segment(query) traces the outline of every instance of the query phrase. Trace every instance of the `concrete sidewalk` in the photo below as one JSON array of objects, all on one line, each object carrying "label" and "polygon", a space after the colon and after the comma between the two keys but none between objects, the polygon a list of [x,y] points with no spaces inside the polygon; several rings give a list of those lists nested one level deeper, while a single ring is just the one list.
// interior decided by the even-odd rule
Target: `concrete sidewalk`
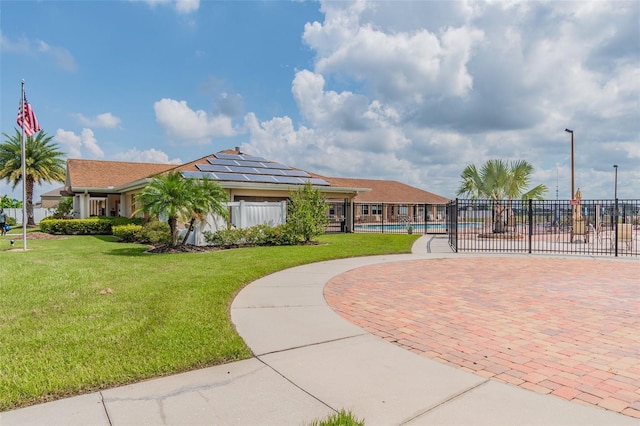
[{"label": "concrete sidewalk", "polygon": [[332,277],[355,268],[384,262],[453,256],[444,237],[425,236],[416,241],[412,255],[379,256],[323,262],[290,269],[262,278],[243,289],[232,303],[231,316],[238,331],[256,356],[251,359],[157,379],[8,412],[0,413],[0,425],[123,425],[158,424],[303,425],[341,409],[350,410],[369,425],[419,424],[468,425],[640,425],[640,420],[601,409],[569,402],[554,396],[538,394],[518,387],[486,379],[425,358],[400,348],[368,333],[337,315],[324,301],[323,287]]}]

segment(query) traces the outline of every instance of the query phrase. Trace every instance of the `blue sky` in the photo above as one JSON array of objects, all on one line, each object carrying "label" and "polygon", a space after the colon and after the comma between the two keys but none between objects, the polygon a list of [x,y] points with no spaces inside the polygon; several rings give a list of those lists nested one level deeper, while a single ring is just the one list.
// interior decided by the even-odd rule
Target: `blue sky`
[{"label": "blue sky", "polygon": [[[575,180],[586,198],[613,198],[614,164],[618,164],[618,198],[640,198],[640,2],[628,1],[539,2],[415,1],[168,1],[1,1],[0,6],[0,119],[2,132],[13,134],[22,78],[29,99],[44,130],[70,158],[164,162],[186,162],[223,149],[241,146],[247,152],[327,176],[397,180],[448,197],[454,197],[464,166],[494,158],[529,161],[535,168],[532,183],[548,185],[547,198],[570,198],[570,135],[563,130],[570,127],[575,133]],[[0,191],[21,199],[21,188],[14,193],[3,180]],[[37,195],[58,185],[46,185],[35,190]]]}]

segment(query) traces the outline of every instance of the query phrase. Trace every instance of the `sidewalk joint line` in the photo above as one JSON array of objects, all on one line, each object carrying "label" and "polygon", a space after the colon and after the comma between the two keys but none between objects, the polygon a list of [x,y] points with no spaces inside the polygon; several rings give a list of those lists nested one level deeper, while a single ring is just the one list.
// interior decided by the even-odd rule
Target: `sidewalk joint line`
[{"label": "sidewalk joint line", "polygon": [[287,377],[282,373],[275,368],[258,357],[256,357],[260,362],[280,376],[285,380],[298,389],[320,403],[330,409],[337,414],[338,410],[331,406],[327,403],[303,388],[297,384]]},{"label": "sidewalk joint line", "polygon": [[303,345],[288,348],[284,349],[276,350],[270,352],[266,352],[259,355],[254,356],[259,359],[259,357],[274,354],[281,353],[308,347],[311,347],[328,343],[331,343],[349,339],[366,335],[370,335],[371,333],[365,332],[361,333],[323,341],[311,343]]},{"label": "sidewalk joint line", "polygon": [[108,411],[105,401],[104,397],[101,391],[99,391],[100,399],[102,405],[104,410],[107,417],[108,423],[111,426],[113,426],[113,424]]},{"label": "sidewalk joint line", "polygon": [[436,404],[418,413],[410,418],[406,419],[399,423],[399,425],[404,425],[416,419],[421,416],[430,412],[458,398],[463,395],[476,389],[490,382],[490,379],[485,379],[485,380],[475,385],[463,390]]}]

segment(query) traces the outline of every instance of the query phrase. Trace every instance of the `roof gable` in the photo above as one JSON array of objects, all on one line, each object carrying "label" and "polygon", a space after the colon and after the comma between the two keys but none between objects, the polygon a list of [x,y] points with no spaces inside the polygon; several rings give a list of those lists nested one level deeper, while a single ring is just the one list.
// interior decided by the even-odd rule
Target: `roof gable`
[{"label": "roof gable", "polygon": [[177,165],[171,164],[144,163],[94,160],[76,159],[67,159],[67,184],[74,188],[103,188],[116,187],[158,174],[176,167]]}]

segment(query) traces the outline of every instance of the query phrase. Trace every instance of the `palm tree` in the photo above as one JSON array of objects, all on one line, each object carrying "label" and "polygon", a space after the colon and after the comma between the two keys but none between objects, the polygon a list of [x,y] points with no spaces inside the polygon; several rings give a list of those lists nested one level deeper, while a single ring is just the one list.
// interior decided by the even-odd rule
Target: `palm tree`
[{"label": "palm tree", "polygon": [[494,225],[493,232],[499,233],[504,231],[504,222],[501,218],[508,207],[501,202],[506,199],[510,207],[513,199],[542,199],[547,190],[546,186],[541,184],[527,191],[533,171],[533,166],[524,160],[513,161],[508,164],[501,160],[488,160],[479,171],[475,165],[468,165],[461,174],[462,183],[456,194],[469,196],[473,199],[486,198],[494,201]]},{"label": "palm tree", "polygon": [[[136,202],[139,206],[133,214],[142,212],[155,216],[166,216],[171,232],[171,245],[176,246],[178,242],[177,224],[179,220],[189,222],[189,233],[196,219],[205,219],[211,212],[227,218],[228,214],[225,204],[228,198],[226,192],[215,182],[209,180],[185,179],[179,171],[175,171],[162,175],[156,176],[142,191],[136,198]],[[186,243],[186,237],[182,243]]]},{"label": "palm tree", "polygon": [[[26,193],[27,226],[35,226],[33,210],[33,196],[34,184],[58,182],[64,182],[66,175],[64,153],[58,149],[58,145],[50,141],[54,138],[41,131],[34,136],[27,136],[25,141],[26,175],[25,185]],[[0,179],[4,179],[13,185],[14,190],[22,180],[22,133],[15,128],[15,134],[11,136],[4,133],[6,141],[0,145]]]}]

